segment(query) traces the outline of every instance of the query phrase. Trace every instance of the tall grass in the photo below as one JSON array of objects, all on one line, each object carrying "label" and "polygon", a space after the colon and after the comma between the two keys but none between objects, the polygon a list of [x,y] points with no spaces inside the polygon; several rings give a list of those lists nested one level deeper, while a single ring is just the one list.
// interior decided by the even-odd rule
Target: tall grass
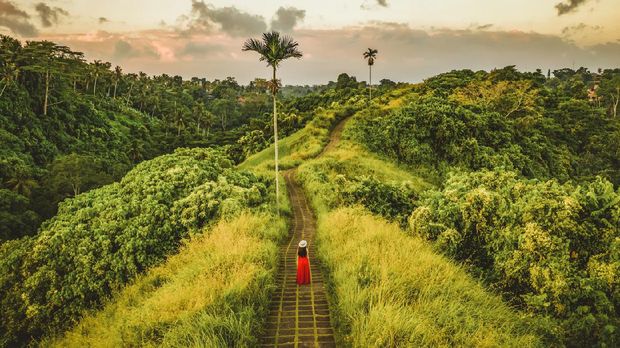
[{"label": "tall grass", "polygon": [[396,226],[356,208],[340,208],[324,216],[320,223],[317,238],[318,256],[329,271],[332,294],[336,300],[332,315],[335,317],[341,345],[357,347],[430,346],[509,347],[529,347],[541,345],[528,320],[502,303],[500,297],[490,294],[477,282],[471,279],[460,267],[432,251],[431,247],[420,239],[408,237]]},{"label": "tall grass", "polygon": [[325,213],[341,204],[339,195],[341,190],[353,179],[364,176],[371,177],[379,181],[390,184],[404,184],[410,186],[413,191],[421,192],[433,186],[424,179],[391,162],[384,161],[379,157],[348,141],[343,140],[337,149],[326,154],[320,158],[306,162],[300,166],[298,176],[310,198],[314,209],[319,213]]},{"label": "tall grass", "polygon": [[[335,106],[329,109],[325,109],[319,108],[314,119],[307,124],[303,129],[279,141],[280,161],[280,167],[283,169],[293,168],[301,164],[304,160],[313,158],[320,154],[323,149],[329,141],[329,131],[341,120],[353,114],[355,110],[352,106]],[[261,172],[272,170],[275,166],[274,161],[274,146],[272,145],[267,148],[247,158],[244,162],[239,165],[239,169],[250,169]]]},{"label": "tall grass", "polygon": [[251,346],[256,344],[274,284],[274,278],[278,254],[277,244],[286,233],[286,224],[282,218],[275,223],[273,215],[244,213],[228,221],[222,221],[210,230],[190,238],[178,254],[171,257],[163,264],[150,270],[115,296],[102,310],[86,316],[74,329],[58,340],[42,343],[59,347],[148,346],[202,346],[206,347],[227,346]]}]

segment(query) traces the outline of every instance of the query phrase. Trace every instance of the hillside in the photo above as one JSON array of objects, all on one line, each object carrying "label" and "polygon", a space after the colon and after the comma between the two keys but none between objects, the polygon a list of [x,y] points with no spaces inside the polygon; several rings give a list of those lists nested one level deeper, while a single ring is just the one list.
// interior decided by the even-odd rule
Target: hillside
[{"label": "hillside", "polygon": [[[0,34],[0,194],[0,241],[36,234],[41,223],[55,215],[60,202],[84,192],[119,180],[136,164],[182,147],[223,147],[234,162],[239,162],[273,142],[270,114],[270,99],[264,79],[256,79],[244,87],[233,78],[210,81],[204,78],[183,79],[179,76],[125,73],[120,65],[113,68],[110,63],[97,60],[87,63],[82,53],[49,41],[21,41]],[[307,87],[297,91],[294,86],[284,87],[280,93],[280,132],[286,135],[304,127],[312,118],[317,108],[330,106],[333,102],[365,92],[355,80],[344,73],[337,84]]]},{"label": "hillside", "polygon": [[[351,139],[327,157],[302,164],[299,174],[318,211],[327,213],[343,205],[358,206],[397,223],[412,238],[426,240],[438,251],[464,266],[469,273],[482,279],[485,286],[501,294],[504,300],[532,318],[532,328],[539,327],[546,344],[566,346],[615,346],[619,340],[618,298],[620,195],[617,156],[620,123],[604,100],[589,102],[585,92],[590,73],[557,71],[557,77],[546,80],[508,67],[490,73],[461,71],[437,76],[414,88],[401,105],[390,110],[374,107],[357,114],[348,124],[344,137]],[[330,238],[337,238],[337,220],[330,220],[325,227]],[[611,84],[620,74],[617,70],[605,70],[602,75]],[[355,211],[346,211],[347,220],[360,214]],[[357,323],[346,321],[345,329]],[[512,93],[522,93],[516,99]],[[342,282],[351,280],[343,276]]]},{"label": "hillside", "polygon": [[[258,79],[243,87],[235,81],[126,74],[103,61],[85,62],[81,53],[46,41],[19,42],[3,35],[0,68],[15,73],[3,79],[0,102],[0,306],[3,310],[0,346],[256,346],[265,342],[346,346],[570,346],[617,346],[620,341],[620,228],[620,123],[612,93],[620,80],[620,70],[559,69],[547,77],[537,72],[520,72],[511,66],[491,71],[454,70],[415,84],[397,84],[384,79],[369,98],[365,83],[345,73],[325,86],[284,86],[279,93],[281,193],[276,207],[270,101],[266,81]],[[314,284],[299,289],[294,282],[297,240],[306,238],[310,244]]]}]

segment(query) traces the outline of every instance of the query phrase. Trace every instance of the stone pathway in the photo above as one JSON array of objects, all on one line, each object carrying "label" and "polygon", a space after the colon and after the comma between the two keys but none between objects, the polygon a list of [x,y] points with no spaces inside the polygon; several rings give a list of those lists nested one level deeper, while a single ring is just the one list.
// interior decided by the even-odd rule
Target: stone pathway
[{"label": "stone pathway", "polygon": [[[335,347],[334,330],[331,324],[328,303],[319,261],[313,254],[314,236],[316,229],[316,219],[310,207],[303,190],[294,178],[295,169],[284,172],[284,177],[286,182],[293,211],[293,224],[291,229],[289,242],[280,249],[282,256],[279,264],[277,281],[278,286],[273,296],[267,322],[265,335],[260,339],[261,346],[266,347]],[[311,271],[311,285],[297,286],[296,275],[297,243],[303,239],[307,240],[309,247],[308,252]],[[330,141],[319,156],[335,148],[341,138],[342,131],[349,118],[341,121],[332,131],[330,135]]]},{"label": "stone pathway", "polygon": [[[316,226],[316,220],[303,191],[294,178],[294,171],[290,170],[284,173],[293,211],[293,221],[290,241],[281,247],[282,256],[278,269],[277,288],[272,299],[265,334],[260,340],[261,346],[268,347],[335,347],[334,331],[330,321],[330,316],[326,293],[318,259],[313,255],[314,237]],[[297,243],[303,239],[307,240],[309,245],[309,256],[312,280],[310,285],[298,286],[296,282],[296,261]]]}]

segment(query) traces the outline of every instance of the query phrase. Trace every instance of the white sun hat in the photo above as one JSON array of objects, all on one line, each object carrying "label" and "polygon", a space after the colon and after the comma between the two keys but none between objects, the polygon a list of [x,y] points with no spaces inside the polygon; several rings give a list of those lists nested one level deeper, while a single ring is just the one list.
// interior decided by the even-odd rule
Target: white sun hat
[{"label": "white sun hat", "polygon": [[307,241],[305,240],[303,240],[299,242],[299,247],[303,248],[307,246]]}]

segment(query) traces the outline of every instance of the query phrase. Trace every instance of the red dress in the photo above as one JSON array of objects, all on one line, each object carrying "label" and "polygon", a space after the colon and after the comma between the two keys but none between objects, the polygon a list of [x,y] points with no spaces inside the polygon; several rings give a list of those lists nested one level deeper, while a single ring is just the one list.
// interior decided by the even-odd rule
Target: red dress
[{"label": "red dress", "polygon": [[298,256],[297,277],[297,284],[300,285],[306,284],[310,284],[311,279],[309,262],[307,256]]}]

